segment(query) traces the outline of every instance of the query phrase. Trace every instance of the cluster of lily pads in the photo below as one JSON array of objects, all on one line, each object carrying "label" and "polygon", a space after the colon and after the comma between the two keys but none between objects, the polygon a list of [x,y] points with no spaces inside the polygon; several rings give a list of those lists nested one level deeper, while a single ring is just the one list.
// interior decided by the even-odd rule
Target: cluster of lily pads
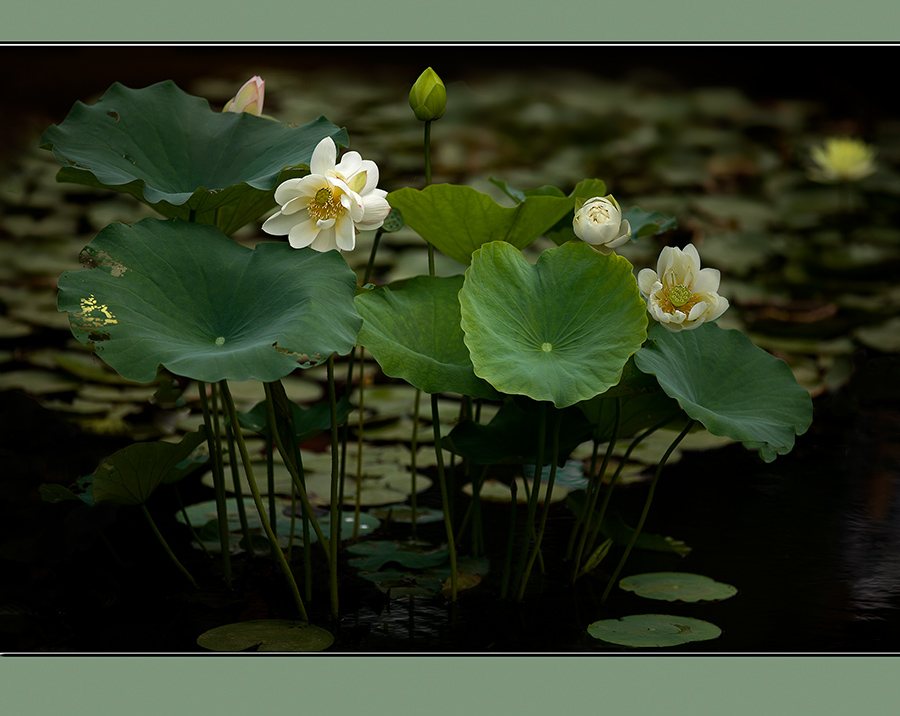
[{"label": "cluster of lily pads", "polygon": [[[525,478],[503,484],[510,492],[509,546],[502,569],[500,597],[523,600],[534,568],[545,569],[541,549],[556,477],[578,445],[592,441],[591,464],[581,498],[571,502],[575,515],[566,558],[572,581],[597,568],[611,550],[607,516],[608,501],[630,455],[653,434],[670,435],[653,477],[647,503],[607,584],[609,594],[639,538],[662,467],[681,441],[698,429],[742,443],[767,462],[790,451],[812,422],[812,402],[786,364],[759,348],[741,331],[720,329],[714,322],[729,306],[718,293],[719,271],[703,267],[696,247],[664,247],[655,266],[637,270],[616,248],[663,234],[674,226],[672,218],[619,204],[600,179],[586,178],[567,191],[548,185],[523,190],[492,178],[508,199],[505,205],[471,187],[431,181],[431,125],[446,112],[446,88],[431,68],[412,87],[409,106],[424,125],[425,187],[379,190],[379,167],[348,148],[348,132],[321,117],[299,127],[264,115],[264,82],[255,76],[221,112],[166,81],[137,91],[115,83],[94,105],[77,104],[61,124],[50,127],[40,141],[61,163],[58,180],[127,193],[164,217],[107,225],[81,253],[82,270],[67,271],[59,278],[59,310],[68,313],[72,334],[125,379],[149,383],[163,373],[198,383],[204,423],[179,442],[138,442],[104,459],[92,476],[92,500],[140,506],[177,568],[196,584],[157,530],[145,503],[158,485],[176,482],[208,466],[216,503],[199,516],[198,545],[219,552],[227,584],[236,531],[250,551],[260,528],[292,594],[300,624],[308,624],[312,549],[320,550],[328,567],[331,616],[339,616],[338,568],[342,539],[353,538],[345,553],[367,578],[391,593],[411,583],[406,573],[381,569],[386,564],[436,569],[414,586],[444,592],[452,602],[489,568],[478,552],[480,500],[493,466],[508,462],[532,465]],[[400,464],[412,524],[427,513],[416,505],[416,444],[421,392],[430,396],[436,474],[447,542],[435,550],[393,549],[366,537],[378,518],[359,511],[365,480],[347,447],[347,427],[357,415],[361,429],[367,386],[353,371],[363,372],[369,355],[385,376],[415,388],[410,471]],[[380,286],[369,283],[380,237],[405,225],[429,247],[429,274]],[[328,399],[302,409],[286,394],[286,378],[325,366]],[[466,476],[473,507],[462,520],[449,510],[455,483],[446,455]],[[351,269],[342,252],[355,249],[359,232],[375,232],[364,276]],[[231,386],[247,381],[262,382],[264,401],[238,411]],[[304,443],[323,433],[331,437],[328,465],[316,471]],[[306,635],[315,649],[331,643],[321,627],[268,624]],[[241,228],[262,220],[261,230],[273,237],[247,245],[231,237]],[[437,276],[435,251],[468,267],[464,275]],[[442,396],[454,396],[459,418],[446,435],[441,420]],[[266,442],[267,463],[254,462],[244,434],[257,433]],[[287,505],[276,499],[274,445],[285,471]],[[299,584],[291,558],[296,524],[305,567]],[[515,543],[518,490],[525,495],[525,536]],[[543,236],[553,243],[531,264],[522,252]],[[339,395],[334,359],[349,355],[343,395]],[[459,554],[462,530],[471,532],[472,554]],[[615,637],[595,624],[589,633],[617,644]],[[328,505],[328,518],[316,517],[315,500]],[[694,578],[676,577],[676,590]],[[278,515],[291,515],[287,532]]]}]

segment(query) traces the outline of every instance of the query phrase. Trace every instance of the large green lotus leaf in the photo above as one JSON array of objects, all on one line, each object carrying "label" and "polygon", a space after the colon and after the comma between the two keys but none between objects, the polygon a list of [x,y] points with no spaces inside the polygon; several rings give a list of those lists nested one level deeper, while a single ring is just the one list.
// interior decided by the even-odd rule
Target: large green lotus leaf
[{"label": "large green lotus leaf", "polygon": [[338,253],[293,249],[283,242],[262,242],[253,251],[229,239],[214,227],[173,220],[165,221],[149,218],[129,226],[114,223],[104,229],[84,250],[81,260],[90,268],[64,273],[59,280],[59,310],[68,312],[72,331],[80,342],[92,345],[99,357],[128,379],[144,383],[155,378],[159,364],[179,375],[204,381],[257,379],[271,383],[299,368],[323,363],[331,353],[346,354],[353,348],[362,321],[352,304],[357,277]]},{"label": "large green lotus leaf", "polygon": [[536,400],[552,401],[560,409],[597,396],[618,383],[628,358],[639,349],[646,336],[646,305],[641,296],[629,261],[614,254],[603,256],[584,243],[572,242],[543,252],[533,266],[508,242],[488,242],[473,255],[460,295],[462,325],[475,373],[503,393],[526,395]]},{"label": "large green lotus leaf", "polygon": [[77,102],[63,122],[47,129],[41,139],[42,148],[50,149],[63,166],[56,180],[125,192],[154,208],[165,217],[188,219],[192,211],[196,222],[215,225],[228,235],[275,206],[274,189],[283,180],[305,174],[314,148],[325,136],[344,146],[348,145],[347,133],[322,117],[298,127],[243,113],[213,111],[205,99],[188,95],[169,80],[135,91],[116,82],[93,106]]},{"label": "large green lotus leaf", "polygon": [[688,617],[652,614],[632,615],[617,619],[600,620],[589,625],[587,630],[591,637],[615,644],[638,647],[654,647],[673,646],[695,641],[703,641],[718,638],[721,634],[721,629],[712,623]]},{"label": "large green lotus leaf", "polygon": [[460,311],[458,295],[463,283],[463,276],[441,277],[420,276],[412,279],[399,288],[387,287],[359,294],[355,299],[356,308],[364,320],[357,341],[373,354],[386,375],[404,380],[427,393],[453,392],[478,398],[492,399],[498,397],[496,391],[486,382],[475,375],[460,325]]},{"label": "large green lotus leaf", "polygon": [[650,330],[648,344],[635,355],[635,363],[642,372],[655,374],[663,390],[678,402],[689,417],[702,423],[711,434],[741,441],[750,449],[757,449],[764,462],[771,462],[780,454],[787,454],[793,447],[796,436],[805,433],[812,421],[812,403],[809,393],[798,384],[787,364],[754,345],[748,337],[736,330],[723,330],[713,324],[704,324],[695,329],[674,333],[657,324]]},{"label": "large green lotus leaf", "polygon": [[464,264],[468,264],[474,251],[486,243],[493,241],[504,241],[523,249],[550,229],[568,213],[572,211],[574,198],[540,195],[527,197],[515,207],[503,207],[490,196],[470,187],[447,184],[436,184],[420,190],[407,187],[390,193],[387,198],[391,206],[401,211],[406,225],[447,256]]},{"label": "large green lotus leaf", "polygon": [[156,488],[169,477],[181,461],[185,460],[206,439],[205,430],[187,434],[181,442],[176,444],[164,442],[136,443],[122,449],[105,459],[95,471],[93,477],[93,498],[95,502],[110,502],[127,505],[136,505],[145,502]]}]

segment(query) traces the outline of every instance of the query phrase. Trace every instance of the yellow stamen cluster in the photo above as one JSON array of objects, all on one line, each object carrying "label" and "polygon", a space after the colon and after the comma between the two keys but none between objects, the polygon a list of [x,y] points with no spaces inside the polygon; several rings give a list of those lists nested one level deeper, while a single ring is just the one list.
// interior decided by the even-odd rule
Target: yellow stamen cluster
[{"label": "yellow stamen cluster", "polygon": [[318,221],[321,220],[334,219],[341,215],[345,210],[341,204],[340,199],[329,187],[324,187],[318,190],[314,198],[309,202],[308,209],[310,216]]},{"label": "yellow stamen cluster", "polygon": [[660,306],[663,311],[670,314],[674,314],[677,310],[689,315],[692,308],[703,299],[702,297],[692,294],[688,288],[682,285],[671,286],[671,288],[663,288],[663,299]]}]

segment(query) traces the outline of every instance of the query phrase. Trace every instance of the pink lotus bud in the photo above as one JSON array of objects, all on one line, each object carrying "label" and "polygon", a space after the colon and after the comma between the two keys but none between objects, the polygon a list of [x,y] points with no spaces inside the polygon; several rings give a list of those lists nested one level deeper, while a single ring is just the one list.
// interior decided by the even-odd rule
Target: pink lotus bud
[{"label": "pink lotus bud", "polygon": [[224,107],[223,112],[247,112],[259,116],[262,114],[264,99],[264,91],[265,81],[259,76],[254,76],[243,85],[238,92],[235,97],[228,101]]}]

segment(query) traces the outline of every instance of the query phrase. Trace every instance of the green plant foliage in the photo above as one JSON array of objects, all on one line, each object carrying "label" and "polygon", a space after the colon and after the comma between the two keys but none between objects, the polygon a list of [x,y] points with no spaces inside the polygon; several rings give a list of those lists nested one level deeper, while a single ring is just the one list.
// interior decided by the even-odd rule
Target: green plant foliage
[{"label": "green plant foliage", "polygon": [[661,234],[675,228],[677,224],[675,217],[668,217],[656,211],[645,212],[637,207],[631,207],[622,215],[622,219],[628,221],[632,231],[632,240]]},{"label": "green plant foliage", "polygon": [[181,442],[176,444],[164,442],[136,443],[123,448],[102,461],[93,474],[93,498],[96,503],[105,502],[127,505],[136,505],[144,503],[158,486],[167,480],[180,463],[191,455],[198,446],[206,440],[205,429],[187,434]]},{"label": "green plant foliage", "polygon": [[673,333],[658,324],[649,332],[649,343],[636,354],[635,363],[641,371],[655,374],[664,392],[677,400],[688,416],[702,423],[711,434],[741,440],[748,449],[758,449],[763,460],[769,462],[793,449],[795,436],[805,433],[812,421],[812,402],[808,392],[798,384],[787,364],[757,347],[741,331],[723,330],[712,324],[703,324],[697,328]]},{"label": "green plant foliage", "polygon": [[420,276],[410,280],[399,288],[386,287],[360,294],[355,299],[356,308],[364,320],[357,341],[371,352],[386,375],[404,380],[427,393],[453,392],[474,397],[490,399],[500,397],[489,384],[475,375],[460,325],[460,311],[458,295],[463,283],[463,276],[441,277]]},{"label": "green plant foliage", "polygon": [[[321,433],[331,429],[330,406],[328,402],[319,402],[307,408],[302,408],[292,401],[286,399],[289,405],[292,415],[292,434],[289,438],[301,444]],[[263,435],[267,432],[266,402],[263,401],[254,406],[250,411],[237,413],[241,427]],[[337,403],[337,421],[339,426],[346,421],[347,415],[356,408],[345,395]]]},{"label": "green plant foliage", "polygon": [[638,647],[655,647],[674,646],[690,642],[717,639],[721,634],[721,629],[713,624],[705,621],[687,617],[655,614],[625,616],[620,619],[608,619],[595,622],[588,626],[588,634],[597,639],[618,645]]},{"label": "green plant foliage", "polygon": [[352,304],[357,277],[338,253],[296,250],[281,242],[262,242],[253,251],[227,238],[217,228],[173,220],[145,219],[130,226],[116,223],[105,228],[85,249],[82,256],[89,269],[64,273],[59,280],[59,311],[68,311],[72,331],[78,340],[89,345],[122,376],[143,383],[154,379],[161,364],[176,374],[208,382],[225,379],[275,381],[300,368],[323,363],[331,353],[346,354],[353,348],[362,321]]},{"label": "green plant foliage", "polygon": [[718,582],[706,576],[689,573],[669,572],[655,572],[635,575],[620,580],[619,587],[626,591],[631,591],[639,596],[659,600],[692,602],[721,600],[730,598],[737,593],[737,589],[731,585]]},{"label": "green plant foliage", "polygon": [[222,626],[206,631],[197,638],[197,645],[212,651],[310,652],[323,651],[331,646],[334,641],[333,635],[326,630],[306,623],[284,620],[253,620]]},{"label": "green plant foliage", "polygon": [[[692,548],[683,541],[672,537],[649,533],[643,531],[638,535],[634,548],[651,551],[677,554],[683,557],[690,553]],[[635,532],[617,512],[606,515],[600,528],[600,533],[622,547],[629,545]],[[569,510],[580,516],[584,511],[585,494],[583,490],[571,494],[567,497],[566,504]],[[595,511],[590,517],[589,525],[592,530],[596,526],[599,513]]]},{"label": "green plant foliage", "polygon": [[347,133],[322,117],[298,127],[243,113],[213,111],[205,99],[188,95],[169,80],[136,90],[116,83],[92,106],[77,102],[64,121],[45,130],[40,147],[51,150],[62,166],[56,180],[125,192],[169,218],[187,219],[193,211],[196,222],[215,225],[228,235],[275,206],[274,190],[281,181],[306,174],[313,150],[320,140],[328,136],[344,147],[348,144]]},{"label": "green plant foliage", "polygon": [[[517,463],[533,464],[537,458],[536,452],[539,439],[539,405],[525,398],[520,398],[506,402],[488,424],[480,424],[468,419],[459,423],[442,442],[442,447],[471,460],[476,464]],[[558,461],[562,466],[570,452],[591,436],[592,429],[582,413],[575,407],[564,410],[560,433]],[[546,425],[545,446],[552,443],[552,426]],[[545,449],[545,464],[550,464],[552,457]]]},{"label": "green plant foliage", "polygon": [[364,571],[377,571],[386,564],[393,563],[412,569],[425,569],[443,564],[449,560],[449,552],[447,548],[430,549],[430,545],[425,545],[421,543],[368,540],[368,541],[348,547],[347,551],[352,554],[361,556],[348,560],[348,565]]},{"label": "green plant foliage", "polygon": [[505,242],[495,241],[485,245],[474,254],[460,294],[462,325],[476,375],[483,378],[501,392],[526,395],[536,400],[550,401],[559,409],[597,396],[618,383],[628,358],[639,349],[646,335],[646,304],[641,298],[630,262],[614,254],[602,256],[583,243],[571,243],[543,252],[533,266],[517,250]]},{"label": "green plant foliage", "polygon": [[527,197],[515,207],[503,207],[490,196],[469,187],[449,184],[435,184],[420,190],[407,187],[390,193],[387,198],[391,206],[400,210],[406,225],[447,256],[464,264],[468,264],[474,251],[486,243],[493,241],[504,241],[520,249],[527,246],[550,229],[572,210],[574,199],[569,197],[539,195]]}]

